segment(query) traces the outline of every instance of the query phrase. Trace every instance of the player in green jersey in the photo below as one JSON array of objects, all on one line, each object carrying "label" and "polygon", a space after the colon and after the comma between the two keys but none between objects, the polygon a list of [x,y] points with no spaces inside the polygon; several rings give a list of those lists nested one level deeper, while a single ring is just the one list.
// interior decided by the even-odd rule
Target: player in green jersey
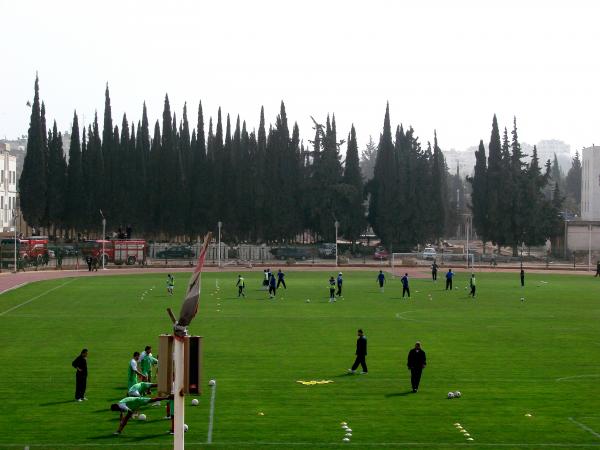
[{"label": "player in green jersey", "polygon": [[165,397],[156,397],[152,398],[148,397],[125,397],[118,402],[111,405],[110,410],[120,412],[120,423],[118,429],[114,434],[120,434],[133,414],[138,411],[143,407],[153,403],[172,398],[172,395]]},{"label": "player in green jersey", "polygon": [[152,366],[158,364],[158,359],[152,355],[152,350],[151,346],[146,346],[144,351],[141,353],[139,361],[139,366],[141,373],[145,376],[147,381],[151,382],[152,374]]},{"label": "player in green jersey", "polygon": [[150,393],[151,388],[157,387],[157,383],[144,382],[140,382],[133,385],[128,391],[128,397],[141,397],[149,393]]}]

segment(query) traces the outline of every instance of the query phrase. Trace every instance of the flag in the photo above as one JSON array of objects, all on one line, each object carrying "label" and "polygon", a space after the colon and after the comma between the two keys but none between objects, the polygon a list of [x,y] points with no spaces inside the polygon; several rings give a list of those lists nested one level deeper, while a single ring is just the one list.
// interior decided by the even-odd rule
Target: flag
[{"label": "flag", "polygon": [[179,318],[174,328],[176,336],[182,337],[187,334],[187,327],[195,316],[198,310],[201,288],[201,272],[205,261],[208,245],[211,237],[211,233],[209,233],[205,236],[196,267],[189,281],[185,299],[180,310]]}]

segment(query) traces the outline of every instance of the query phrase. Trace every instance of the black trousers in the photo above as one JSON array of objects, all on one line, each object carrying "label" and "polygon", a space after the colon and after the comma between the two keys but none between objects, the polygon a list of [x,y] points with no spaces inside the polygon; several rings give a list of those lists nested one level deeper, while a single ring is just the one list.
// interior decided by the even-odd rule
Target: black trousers
[{"label": "black trousers", "polygon": [[363,372],[368,372],[365,357],[366,359],[366,355],[357,355],[354,363],[352,366],[351,370],[353,370],[353,371],[357,369],[360,364]]},{"label": "black trousers", "polygon": [[452,289],[452,280],[451,278],[447,278],[446,281],[446,290],[450,289],[451,291]]},{"label": "black trousers", "polygon": [[287,289],[284,279],[278,279],[277,286],[278,289],[280,285],[283,285],[284,289]]},{"label": "black trousers", "polygon": [[525,279],[524,276],[520,278],[521,283],[521,287],[524,287],[525,283]]},{"label": "black trousers", "polygon": [[409,287],[405,286],[403,286],[402,296],[404,299],[405,293],[409,295],[407,296],[410,297],[410,291]]},{"label": "black trousers", "polygon": [[337,287],[337,295],[340,296],[342,295],[342,284],[338,284]]},{"label": "black trousers", "polygon": [[437,279],[437,271],[432,271],[432,278],[435,282]]},{"label": "black trousers", "polygon": [[245,297],[244,292],[244,287],[242,286],[238,286],[238,297],[242,296],[243,294]]},{"label": "black trousers", "polygon": [[412,368],[411,371],[411,381],[412,389],[414,390],[418,390],[422,373],[423,368]]},{"label": "black trousers", "polygon": [[269,285],[269,290],[268,292],[274,296],[276,295],[276,287]]},{"label": "black trousers", "polygon": [[471,286],[470,296],[475,297],[476,290],[476,286]]},{"label": "black trousers", "polygon": [[77,370],[76,375],[76,382],[75,399],[83,399],[85,396],[86,387],[87,379],[87,374],[83,374]]}]

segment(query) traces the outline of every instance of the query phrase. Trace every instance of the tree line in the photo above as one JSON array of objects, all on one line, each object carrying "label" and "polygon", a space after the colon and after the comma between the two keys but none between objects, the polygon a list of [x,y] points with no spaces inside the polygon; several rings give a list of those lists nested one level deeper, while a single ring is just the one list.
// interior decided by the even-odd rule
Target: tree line
[{"label": "tree line", "polygon": [[[535,244],[556,232],[555,215],[561,199],[558,184],[550,201],[544,195],[550,178],[534,156],[528,165],[522,162],[515,126],[512,144],[500,140],[495,117],[488,159],[480,144],[475,172],[468,185],[458,172],[450,174],[435,132],[432,141],[422,146],[413,128],[397,125],[393,134],[388,104],[378,146],[371,139],[363,156],[368,159],[372,176],[361,173],[355,126],[340,140],[334,114],[322,124],[314,120],[314,138],[303,142],[297,122],[290,127],[283,101],[274,123],[267,125],[262,107],[258,128],[250,130],[245,121],[222,116],[220,107],[214,123],[211,116],[206,126],[201,102],[194,125],[189,124],[186,104],[179,120],[165,95],[162,117],[151,127],[144,103],[140,122],[130,123],[125,114],[119,125],[113,121],[108,84],[106,88],[102,129],[97,114],[87,127],[81,127],[75,111],[67,160],[55,122],[47,131],[45,106],[39,96],[39,81],[36,77],[25,161],[19,184],[21,210],[28,224],[53,230],[53,234],[96,234],[101,228],[100,209],[113,229],[131,224],[137,236],[192,240],[223,222],[223,238],[235,242],[290,242],[302,240],[333,242],[337,220],[340,236],[356,242],[370,225],[386,245],[399,252],[451,235],[472,207],[475,227],[480,236],[502,245],[512,245],[524,238]],[[467,191],[472,190],[472,206],[467,203]],[[536,214],[528,208],[534,201]],[[534,228],[526,223],[535,219]]]},{"label": "tree line", "polygon": [[[559,182],[553,182],[552,171],[553,164],[549,159],[543,167],[538,157],[536,145],[528,162],[525,159],[527,155],[523,154],[519,140],[516,119],[514,119],[510,140],[506,126],[501,136],[496,116],[494,114],[487,156],[482,139],[475,154],[476,160],[473,176],[468,178],[472,188],[472,200],[473,226],[483,241],[490,241],[499,246],[510,246],[513,250],[513,256],[517,256],[520,245],[533,246],[543,245],[547,239],[559,234],[562,220],[560,214],[564,199]],[[558,163],[555,157],[555,163],[558,168]]]}]

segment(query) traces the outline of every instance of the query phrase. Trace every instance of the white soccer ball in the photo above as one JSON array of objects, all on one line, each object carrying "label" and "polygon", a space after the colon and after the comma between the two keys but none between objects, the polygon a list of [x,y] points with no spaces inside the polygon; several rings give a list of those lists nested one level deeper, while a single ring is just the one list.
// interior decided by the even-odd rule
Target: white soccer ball
[{"label": "white soccer ball", "polygon": [[310,303],[310,299],[306,299],[306,303]]},{"label": "white soccer ball", "polygon": [[187,424],[184,424],[184,432],[187,432],[189,428]]},{"label": "white soccer ball", "polygon": [[208,386],[214,386],[216,385],[216,381],[213,379],[211,379],[208,384],[210,385]]},{"label": "white soccer ball", "polygon": [[453,392],[448,392],[447,397],[449,399],[453,399],[455,396]]},{"label": "white soccer ball", "polygon": [[197,406],[199,403],[198,399],[193,399],[192,398],[191,403],[193,406]]},{"label": "white soccer ball", "polygon": [[146,420],[146,416],[145,414],[141,414],[138,416],[138,420],[146,421],[144,420]]},{"label": "white soccer ball", "polygon": [[460,398],[462,394],[461,393],[460,391],[455,391],[454,393],[454,397],[459,398]]}]

